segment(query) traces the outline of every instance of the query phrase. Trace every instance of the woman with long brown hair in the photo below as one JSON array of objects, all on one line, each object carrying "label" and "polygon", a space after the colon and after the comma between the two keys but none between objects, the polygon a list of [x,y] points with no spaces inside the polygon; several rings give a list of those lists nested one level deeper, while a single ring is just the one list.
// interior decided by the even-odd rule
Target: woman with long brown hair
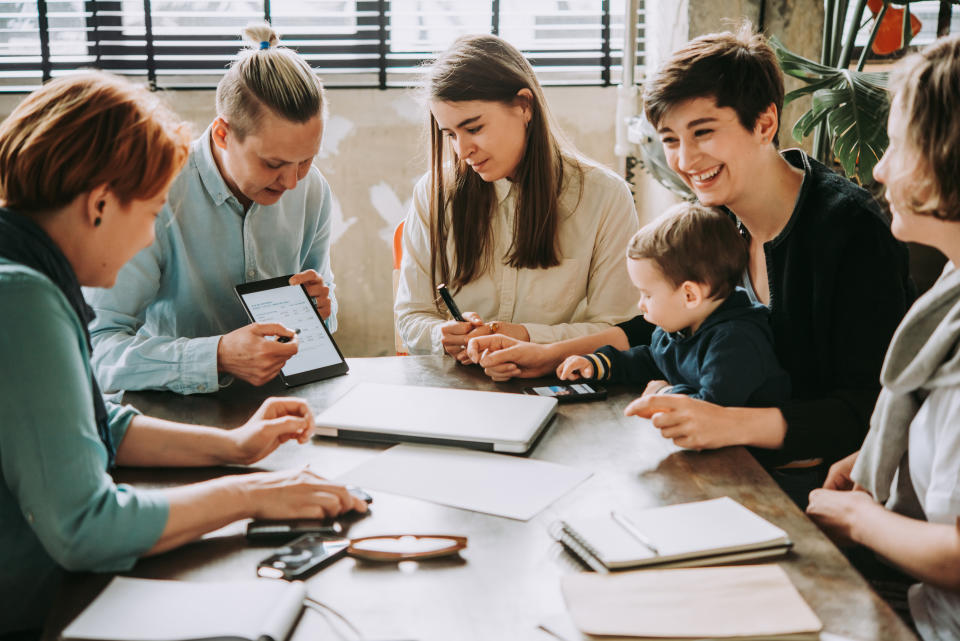
[{"label": "woman with long brown hair", "polygon": [[[401,276],[395,309],[399,334],[411,353],[447,352],[466,362],[464,346],[471,337],[497,332],[527,340],[547,342],[594,333],[630,317],[632,306],[631,286],[623,261],[624,248],[638,226],[633,199],[623,179],[578,154],[558,131],[531,66],[517,49],[494,35],[460,37],[429,69],[428,86],[430,109],[430,169],[415,189],[413,207],[405,222]],[[446,283],[463,310],[465,322],[449,321],[436,296],[436,286]]]}]

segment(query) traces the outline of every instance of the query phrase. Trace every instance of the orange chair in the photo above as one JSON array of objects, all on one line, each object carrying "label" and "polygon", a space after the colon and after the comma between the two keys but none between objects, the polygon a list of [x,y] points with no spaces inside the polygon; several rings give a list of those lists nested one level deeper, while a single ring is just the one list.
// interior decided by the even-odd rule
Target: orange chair
[{"label": "orange chair", "polygon": [[[395,302],[398,289],[402,256],[402,241],[404,225],[404,221],[402,219],[395,229],[393,237],[393,298]],[[408,355],[397,330],[395,317],[394,327],[395,341],[395,349],[398,356]]]}]

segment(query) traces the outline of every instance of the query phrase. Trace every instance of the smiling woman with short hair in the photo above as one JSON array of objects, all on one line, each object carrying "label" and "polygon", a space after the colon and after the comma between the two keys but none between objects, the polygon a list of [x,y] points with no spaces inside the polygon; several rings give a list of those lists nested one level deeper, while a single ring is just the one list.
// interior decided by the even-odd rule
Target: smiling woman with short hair
[{"label": "smiling woman with short hair", "polygon": [[[783,81],[773,52],[762,36],[743,28],[739,33],[723,32],[697,37],[672,55],[646,82],[644,98],[647,117],[659,133],[669,166],[688,185],[702,204],[727,208],[748,241],[750,261],[741,283],[753,299],[768,306],[778,360],[791,377],[793,397],[773,408],[724,407],[678,395],[645,396],[631,404],[627,412],[651,418],[664,436],[702,450],[747,444],[794,500],[805,506],[808,491],[822,482],[828,465],[860,447],[879,389],[878,375],[889,340],[914,296],[906,248],[892,237],[888,222],[869,193],[797,149],[780,151],[777,141],[781,128]],[[608,343],[620,349],[649,342],[653,328],[638,317],[595,336],[547,345],[522,344],[507,338],[477,338],[468,349],[494,378],[549,374],[565,356],[590,352]]]}]

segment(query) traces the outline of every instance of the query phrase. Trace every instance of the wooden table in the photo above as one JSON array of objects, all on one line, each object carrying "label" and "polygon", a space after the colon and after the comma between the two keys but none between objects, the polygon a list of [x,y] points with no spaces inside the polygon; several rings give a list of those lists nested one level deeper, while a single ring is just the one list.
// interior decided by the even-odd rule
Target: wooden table
[{"label": "wooden table", "polygon": [[[545,619],[564,611],[558,577],[581,568],[547,533],[557,517],[587,508],[600,501],[617,505],[626,511],[728,495],[788,532],[795,544],[794,552],[780,563],[824,624],[824,630],[858,641],[915,639],[908,629],[742,447],[699,453],[678,451],[646,422],[621,415],[633,394],[614,388],[608,401],[559,406],[558,417],[530,456],[588,470],[594,476],[527,523],[376,492],[372,515],[351,525],[350,536],[398,533],[446,533],[469,535],[469,547],[459,559],[383,565],[343,558],[308,579],[310,594],[347,615],[369,639],[468,640],[546,640],[553,638],[536,628]],[[212,396],[184,396],[150,392],[129,394],[127,399],[147,414],[173,420],[220,426],[240,425],[268,394],[287,393],[307,399],[316,410],[327,406],[359,381],[517,391],[531,382],[491,383],[477,368],[457,366],[452,359],[427,356],[351,359],[349,375],[287,391],[273,387],[257,389],[238,383]],[[257,562],[272,550],[247,544],[239,523],[201,541],[138,563],[130,576],[201,580],[253,579]],[[309,464],[333,477],[385,447],[321,440],[305,445],[285,444],[257,467],[270,470]],[[45,638],[52,639],[105,585],[109,577],[89,574],[70,574],[46,626]],[[224,474],[224,468],[120,470],[117,480],[145,487],[171,486]],[[352,638],[347,631],[332,633],[321,616],[307,612],[294,635],[295,640]]]}]

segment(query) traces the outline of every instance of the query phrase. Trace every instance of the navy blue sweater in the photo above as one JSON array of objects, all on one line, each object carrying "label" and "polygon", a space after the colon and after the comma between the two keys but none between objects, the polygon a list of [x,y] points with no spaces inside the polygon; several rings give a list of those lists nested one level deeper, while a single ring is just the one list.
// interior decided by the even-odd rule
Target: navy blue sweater
[{"label": "navy blue sweater", "polygon": [[607,345],[588,357],[594,365],[595,379],[644,385],[651,380],[665,379],[673,388],[669,391],[727,406],[773,406],[790,399],[790,378],[779,365],[773,347],[773,337],[768,318],[768,311],[763,305],[752,303],[744,290],[738,289],[708,316],[692,336],[681,332],[668,333],[658,327],[654,330],[650,345],[640,345],[623,352]]},{"label": "navy blue sweater", "polygon": [[[782,451],[763,451],[765,463],[773,465],[797,459],[822,457],[828,465],[859,448],[869,426],[869,419],[880,389],[879,374],[888,342],[916,294],[908,273],[907,248],[892,237],[889,221],[879,210],[869,193],[795,149],[781,153],[788,162],[806,173],[791,219],[776,239],[763,243],[770,293],[770,320],[779,361],[791,377],[792,397],[779,405],[788,427]],[[631,345],[648,344],[653,328],[639,316],[620,324]]]}]

